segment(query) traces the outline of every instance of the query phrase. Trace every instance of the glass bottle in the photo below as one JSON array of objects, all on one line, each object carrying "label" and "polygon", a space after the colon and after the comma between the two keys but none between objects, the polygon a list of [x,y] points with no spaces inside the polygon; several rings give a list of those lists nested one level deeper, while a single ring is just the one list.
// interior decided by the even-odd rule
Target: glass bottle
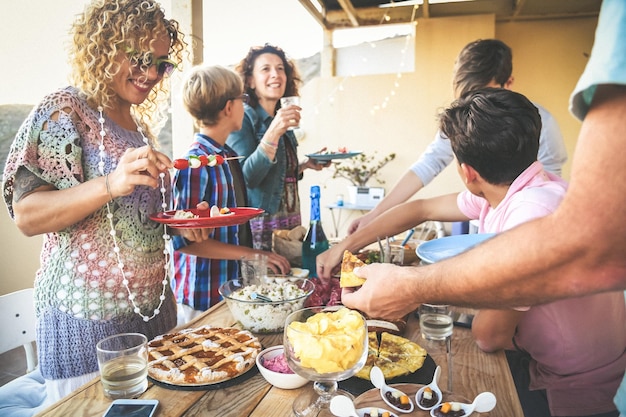
[{"label": "glass bottle", "polygon": [[329,248],[329,242],[323,230],[320,213],[320,187],[315,185],[310,188],[311,211],[310,212],[310,225],[302,245],[302,258],[303,268],[308,269],[310,277],[316,277],[316,256]]}]

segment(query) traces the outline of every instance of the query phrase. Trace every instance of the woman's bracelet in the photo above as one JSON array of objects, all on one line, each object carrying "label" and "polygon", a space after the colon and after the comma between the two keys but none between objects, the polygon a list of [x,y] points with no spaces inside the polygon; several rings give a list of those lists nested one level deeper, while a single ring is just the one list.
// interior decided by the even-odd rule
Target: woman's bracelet
[{"label": "woman's bracelet", "polygon": [[106,174],[105,177],[105,183],[106,189],[110,197],[110,201],[112,201],[114,199],[112,194],[111,191],[109,183],[109,174]]},{"label": "woman's bracelet", "polygon": [[277,149],[278,145],[276,144],[271,143],[266,140],[261,140],[261,143],[274,149]]}]

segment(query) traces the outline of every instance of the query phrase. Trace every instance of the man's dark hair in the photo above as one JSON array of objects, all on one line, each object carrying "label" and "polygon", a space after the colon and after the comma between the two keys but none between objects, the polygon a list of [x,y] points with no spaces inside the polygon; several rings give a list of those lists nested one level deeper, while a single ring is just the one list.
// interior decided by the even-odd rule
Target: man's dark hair
[{"label": "man's dark hair", "polygon": [[537,108],[523,95],[506,89],[494,88],[487,88],[474,91],[457,100],[440,115],[440,129],[451,142],[452,149],[459,163],[464,163],[471,166],[488,182],[495,185],[505,184],[509,185],[526,169],[537,160],[541,127],[541,120]]},{"label": "man's dark hair", "polygon": [[484,88],[493,81],[501,87],[507,83],[512,74],[512,51],[510,47],[500,40],[494,39],[480,39],[467,44],[458,55],[455,65],[453,80],[453,89],[455,93],[455,97],[461,97],[473,90]]}]

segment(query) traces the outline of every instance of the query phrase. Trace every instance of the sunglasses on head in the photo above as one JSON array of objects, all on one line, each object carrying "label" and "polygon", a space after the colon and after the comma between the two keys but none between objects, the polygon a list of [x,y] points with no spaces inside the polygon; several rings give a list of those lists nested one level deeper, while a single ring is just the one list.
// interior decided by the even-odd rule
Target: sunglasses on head
[{"label": "sunglasses on head", "polygon": [[141,53],[130,49],[127,53],[131,66],[143,70],[147,70],[153,66],[157,67],[158,76],[169,76],[178,65],[172,60],[168,58],[155,58],[152,52],[147,52]]}]

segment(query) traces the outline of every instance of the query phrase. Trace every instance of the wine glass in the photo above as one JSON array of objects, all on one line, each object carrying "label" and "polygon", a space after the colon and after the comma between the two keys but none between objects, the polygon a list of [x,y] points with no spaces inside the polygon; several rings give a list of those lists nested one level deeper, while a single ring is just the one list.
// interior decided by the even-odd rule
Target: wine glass
[{"label": "wine glass", "polygon": [[[337,382],[349,378],[358,372],[365,364],[368,352],[366,320],[359,313],[341,306],[315,307],[302,309],[291,313],[286,319],[284,331],[284,344],[287,361],[292,370],[310,381],[314,381],[313,390],[308,390],[295,399],[292,408],[296,417],[313,417],[332,416],[329,409],[331,399],[337,395],[345,395],[354,399],[350,393],[337,389]],[[332,320],[343,314],[350,314],[337,321]],[[321,313],[328,316],[318,316],[310,320],[309,319]],[[348,321],[348,326],[342,327]],[[316,322],[320,317],[324,318]]]}]

